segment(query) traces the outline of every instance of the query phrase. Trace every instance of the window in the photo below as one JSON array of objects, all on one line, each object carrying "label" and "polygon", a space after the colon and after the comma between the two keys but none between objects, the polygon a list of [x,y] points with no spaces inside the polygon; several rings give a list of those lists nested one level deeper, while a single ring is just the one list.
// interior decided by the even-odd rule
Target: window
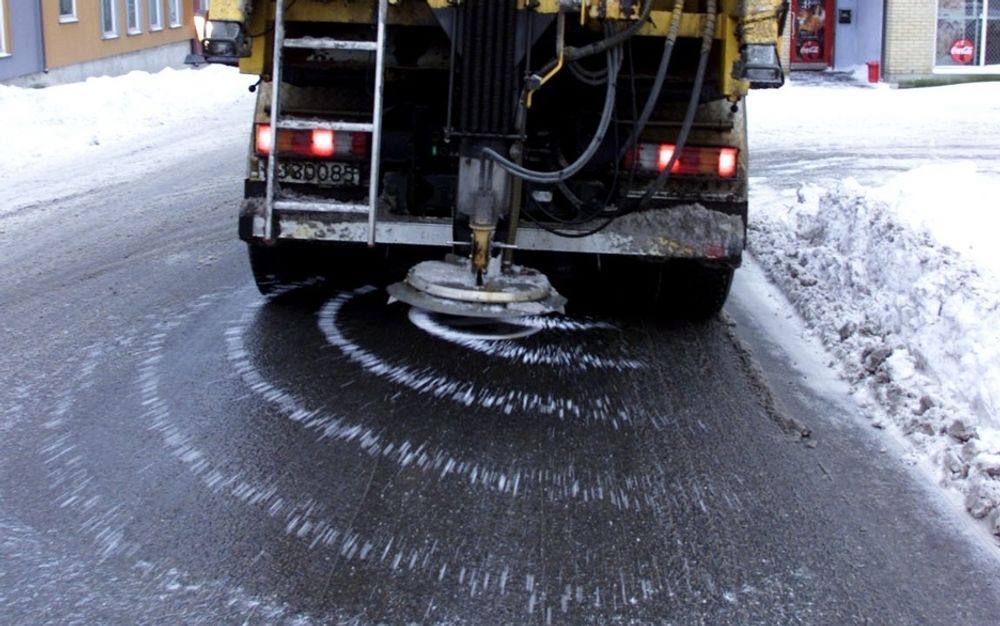
[{"label": "window", "polygon": [[142,32],[140,5],[140,0],[126,0],[127,29],[127,33],[131,35],[138,34]]},{"label": "window", "polygon": [[0,57],[7,56],[10,54],[8,47],[6,33],[6,5],[4,0],[0,0]]},{"label": "window", "polygon": [[106,39],[114,38],[118,36],[118,27],[117,4],[117,0],[102,0],[100,5],[101,11],[102,37]]},{"label": "window", "polygon": [[75,22],[78,21],[76,11],[76,0],[60,0],[59,5],[59,23]]},{"label": "window", "polygon": [[982,0],[938,0],[936,63],[937,67],[954,67],[965,68],[1000,65],[1000,2],[993,0],[989,2]]},{"label": "window", "polygon": [[163,28],[163,17],[161,0],[149,0],[149,27],[151,31],[162,30]]},{"label": "window", "polygon": [[169,25],[173,28],[182,26],[183,22],[183,9],[182,11],[180,0],[169,0],[168,5],[168,17]]}]

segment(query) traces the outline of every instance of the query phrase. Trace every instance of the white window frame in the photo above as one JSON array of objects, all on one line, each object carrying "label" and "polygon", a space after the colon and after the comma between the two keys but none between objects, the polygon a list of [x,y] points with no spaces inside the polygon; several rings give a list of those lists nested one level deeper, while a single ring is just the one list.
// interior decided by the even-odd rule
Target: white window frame
[{"label": "white window frame", "polygon": [[[178,28],[184,25],[184,8],[180,0],[168,0],[168,24],[170,28]],[[174,10],[176,17],[176,21],[170,18],[169,15],[171,10]]]},{"label": "white window frame", "polygon": [[162,31],[164,27],[164,21],[162,0],[148,0],[149,12],[149,29],[151,32],[158,31]]},{"label": "white window frame", "polygon": [[6,29],[7,20],[6,15],[7,8],[6,4],[6,0],[0,0],[0,58],[12,56],[12,55],[8,47]]},{"label": "white window frame", "polygon": [[[137,35],[142,33],[143,22],[142,21],[142,0],[133,0],[133,5],[135,12],[134,16],[129,14],[129,0],[125,0],[126,24],[126,31],[128,35]],[[135,22],[133,26],[132,20],[133,16],[135,18]]]},{"label": "white window frame", "polygon": [[936,50],[938,31],[937,31],[940,20],[940,2],[935,3],[935,50],[932,62],[933,74],[960,74],[975,75],[979,74],[992,75],[1000,74],[1000,64],[986,65],[986,48],[985,44],[987,32],[990,2],[1000,2],[1000,0],[987,0],[982,3],[982,11],[979,18],[982,22],[981,32],[979,34],[980,39],[978,65],[938,65]]},{"label": "white window frame", "polygon": [[[114,39],[119,37],[118,0],[100,0],[100,12],[102,39]],[[112,30],[108,31],[104,29],[105,18],[110,15],[112,26]]]},{"label": "white window frame", "polygon": [[71,8],[70,13],[66,14],[62,12],[62,9],[60,5],[60,13],[58,19],[59,23],[75,23],[79,21],[78,17],[76,0],[70,0],[70,4]]}]

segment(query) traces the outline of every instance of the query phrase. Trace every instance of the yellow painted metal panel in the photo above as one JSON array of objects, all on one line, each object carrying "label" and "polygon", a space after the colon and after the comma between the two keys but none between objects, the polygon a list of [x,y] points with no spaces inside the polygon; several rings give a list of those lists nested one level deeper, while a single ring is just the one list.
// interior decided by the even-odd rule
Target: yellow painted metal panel
[{"label": "yellow painted metal panel", "polygon": [[779,22],[777,18],[782,5],[782,0],[744,0],[745,4],[741,22],[742,44],[763,44],[767,45],[774,44],[778,41]]},{"label": "yellow painted metal panel", "polygon": [[[253,38],[250,57],[240,59],[239,68],[241,73],[257,75],[264,74],[267,58],[271,50],[271,37],[267,33],[269,21],[269,9],[257,5],[253,11],[248,26],[248,33],[259,35]],[[266,4],[258,1],[258,5]]]},{"label": "yellow painted metal panel", "polygon": [[[374,23],[378,4],[372,0],[351,0],[333,3],[317,0],[297,0],[286,13],[286,21],[357,23]],[[428,2],[416,0],[401,0],[398,4],[388,7],[387,24],[428,25],[437,25]]]},{"label": "yellow painted metal panel", "polygon": [[[248,4],[252,4],[247,0],[212,0],[208,15],[210,19],[222,21],[235,21],[242,22],[246,21]],[[258,4],[267,4],[262,0],[258,0]]]},{"label": "yellow painted metal panel", "polygon": [[733,72],[735,64],[741,57],[741,45],[737,38],[738,22],[729,15],[719,15],[719,23],[722,29],[721,43],[720,74],[719,78],[720,89],[730,100],[735,101],[747,94],[750,86],[748,81],[733,79]]}]

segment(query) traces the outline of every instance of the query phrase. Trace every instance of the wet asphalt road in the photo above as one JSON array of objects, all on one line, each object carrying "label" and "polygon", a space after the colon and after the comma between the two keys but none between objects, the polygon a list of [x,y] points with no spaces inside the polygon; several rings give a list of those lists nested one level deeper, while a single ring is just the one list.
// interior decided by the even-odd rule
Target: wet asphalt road
[{"label": "wet asphalt road", "polygon": [[[725,319],[701,327],[607,314],[562,320],[525,339],[498,344],[460,343],[426,333],[377,292],[337,293],[268,304],[255,293],[234,222],[243,146],[237,141],[194,162],[171,162],[156,174],[37,206],[0,220],[0,323],[4,343],[0,361],[0,623],[71,623],[630,624],[991,624],[1000,613],[997,551],[915,475],[845,401],[819,395],[769,337],[751,298],[735,298]],[[795,420],[813,433],[806,441],[787,426]],[[225,163],[207,178],[202,163]]]}]

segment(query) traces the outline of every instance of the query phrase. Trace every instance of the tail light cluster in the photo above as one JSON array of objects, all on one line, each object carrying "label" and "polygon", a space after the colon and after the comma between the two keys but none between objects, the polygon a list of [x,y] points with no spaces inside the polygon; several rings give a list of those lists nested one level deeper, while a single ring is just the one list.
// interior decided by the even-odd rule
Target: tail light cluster
[{"label": "tail light cluster", "polygon": [[[325,129],[279,129],[277,136],[277,154],[312,158],[329,158],[334,157],[347,158],[368,156],[370,134],[361,132],[336,131]],[[270,124],[257,124],[255,128],[255,151],[258,155],[267,156],[275,149],[275,138]]]},{"label": "tail light cluster", "polygon": [[[737,175],[738,149],[731,147],[708,147],[686,146],[674,163],[671,169],[671,174],[694,176],[709,176],[724,179],[732,179]],[[625,167],[647,172],[661,172],[667,167],[676,149],[674,144],[659,144],[644,143],[636,145],[636,149],[625,154]]]}]

